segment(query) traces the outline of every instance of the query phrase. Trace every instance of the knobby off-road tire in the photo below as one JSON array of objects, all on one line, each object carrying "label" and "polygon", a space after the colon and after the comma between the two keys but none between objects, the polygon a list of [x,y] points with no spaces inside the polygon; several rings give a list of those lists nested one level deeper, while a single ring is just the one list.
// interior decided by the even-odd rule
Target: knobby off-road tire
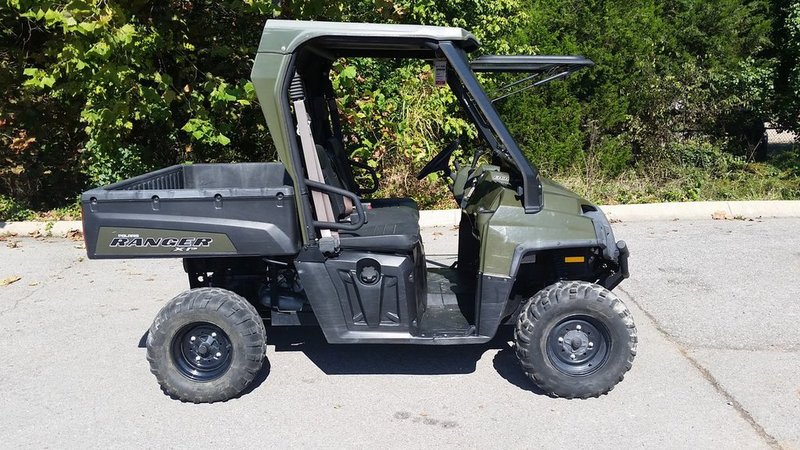
[{"label": "knobby off-road tire", "polygon": [[623,303],[615,294],[599,285],[580,281],[563,281],[542,289],[525,303],[516,325],[514,336],[517,356],[527,376],[551,397],[582,398],[596,397],[608,392],[623,379],[624,374],[630,369],[636,353],[637,333],[631,314]]},{"label": "knobby off-road tire", "polygon": [[186,291],[171,300],[158,314],[149,330],[147,341],[147,357],[151,369],[165,393],[182,401],[198,403],[209,403],[227,400],[240,394],[253,380],[261,368],[265,356],[266,344],[266,331],[262,320],[254,307],[246,300],[233,292],[218,288],[199,288]]}]

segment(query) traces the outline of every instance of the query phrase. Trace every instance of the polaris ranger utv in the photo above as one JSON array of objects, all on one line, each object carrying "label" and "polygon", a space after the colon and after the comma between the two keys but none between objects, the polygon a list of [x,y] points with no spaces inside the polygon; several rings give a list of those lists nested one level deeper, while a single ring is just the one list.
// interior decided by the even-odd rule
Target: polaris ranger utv
[{"label": "polaris ranger utv", "polygon": [[[147,336],[147,356],[152,370],[165,392],[186,402],[221,402],[239,394],[255,377],[265,359],[267,321],[274,326],[318,324],[329,343],[462,345],[487,343],[503,325],[513,325],[516,353],[527,376],[547,394],[568,398],[597,396],[610,391],[630,368],[638,343],[632,316],[612,290],[628,275],[628,251],[623,241],[615,242],[609,222],[598,207],[539,175],[518,147],[475,75],[478,71],[518,74],[505,92],[530,88],[594,64],[585,58],[566,56],[468,56],[480,46],[474,36],[462,29],[445,27],[268,20],[252,68],[252,79],[281,162],[176,165],[84,193],[81,198],[87,253],[90,258],[182,258],[191,288],[170,301],[155,318]],[[427,60],[434,63],[437,83],[452,90],[463,113],[475,126],[480,144],[461,151],[472,156],[472,164],[450,164],[460,140],[445,147],[417,174],[420,179],[438,171],[449,178],[450,191],[461,207],[457,262],[451,267],[426,263],[416,202],[408,198],[367,198],[380,179],[372,172],[372,185],[362,186],[353,172],[370,168],[349,158],[330,75],[334,60],[361,57]]]}]

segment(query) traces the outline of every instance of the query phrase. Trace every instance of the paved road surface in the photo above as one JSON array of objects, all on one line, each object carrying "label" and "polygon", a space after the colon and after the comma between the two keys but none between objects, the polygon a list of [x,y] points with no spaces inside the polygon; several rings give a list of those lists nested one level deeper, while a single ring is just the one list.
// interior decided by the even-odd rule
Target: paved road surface
[{"label": "paved road surface", "polygon": [[[0,289],[0,448],[77,447],[195,447],[199,446],[417,448],[453,447],[486,448],[608,448],[612,447],[737,448],[800,447],[800,219],[777,219],[760,221],[639,222],[614,224],[618,237],[630,243],[632,276],[617,291],[633,312],[640,333],[639,355],[625,380],[608,395],[597,399],[568,401],[537,395],[519,370],[506,335],[482,347],[331,346],[313,329],[271,329],[267,354],[270,363],[250,393],[225,403],[209,405],[182,404],[163,395],[148,370],[141,341],[152,319],[167,300],[186,287],[179,261],[85,261],[79,241],[19,239],[17,249],[0,242],[0,279],[16,274],[22,279]],[[426,229],[425,240],[429,257],[446,262],[455,250],[455,232],[447,228]]]}]

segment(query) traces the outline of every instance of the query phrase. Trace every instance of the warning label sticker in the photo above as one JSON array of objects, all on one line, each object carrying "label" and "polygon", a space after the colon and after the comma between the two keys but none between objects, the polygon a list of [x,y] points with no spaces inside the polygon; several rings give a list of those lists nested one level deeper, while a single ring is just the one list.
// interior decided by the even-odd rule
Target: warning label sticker
[{"label": "warning label sticker", "polygon": [[435,69],[435,85],[440,87],[447,85],[447,63],[445,59],[437,59],[434,61]]}]

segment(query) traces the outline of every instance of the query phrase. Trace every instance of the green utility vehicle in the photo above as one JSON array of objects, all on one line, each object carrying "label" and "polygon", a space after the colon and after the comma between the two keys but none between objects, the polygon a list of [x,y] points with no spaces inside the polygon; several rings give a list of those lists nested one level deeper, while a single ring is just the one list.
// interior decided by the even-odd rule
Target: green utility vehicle
[{"label": "green utility vehicle", "polygon": [[[147,337],[147,359],[164,392],[187,402],[220,402],[240,394],[261,370],[266,348],[266,321],[272,326],[319,325],[329,343],[462,345],[487,343],[503,325],[513,326],[516,353],[528,378],[551,396],[588,398],[609,392],[630,368],[636,351],[637,335],[631,315],[612,290],[628,275],[628,251],[623,241],[617,242],[601,209],[540,175],[523,155],[475,75],[479,72],[503,73],[498,78],[514,80],[498,91],[507,95],[563,77],[576,70],[594,65],[587,58],[568,56],[468,56],[480,47],[475,37],[463,29],[446,27],[268,20],[252,68],[252,79],[281,162],[177,165],[83,193],[81,206],[89,258],[182,258],[191,289],[170,300],[154,320]],[[435,68],[437,85],[453,91],[463,115],[474,125],[478,137],[461,146],[462,165],[451,161],[462,140],[447,145],[417,174],[420,179],[437,172],[447,176],[454,200],[461,206],[457,261],[451,266],[426,261],[416,203],[410,198],[370,198],[380,179],[371,166],[352,160],[345,146],[335,90],[331,81],[332,64],[341,58],[384,58],[428,61]]]}]

